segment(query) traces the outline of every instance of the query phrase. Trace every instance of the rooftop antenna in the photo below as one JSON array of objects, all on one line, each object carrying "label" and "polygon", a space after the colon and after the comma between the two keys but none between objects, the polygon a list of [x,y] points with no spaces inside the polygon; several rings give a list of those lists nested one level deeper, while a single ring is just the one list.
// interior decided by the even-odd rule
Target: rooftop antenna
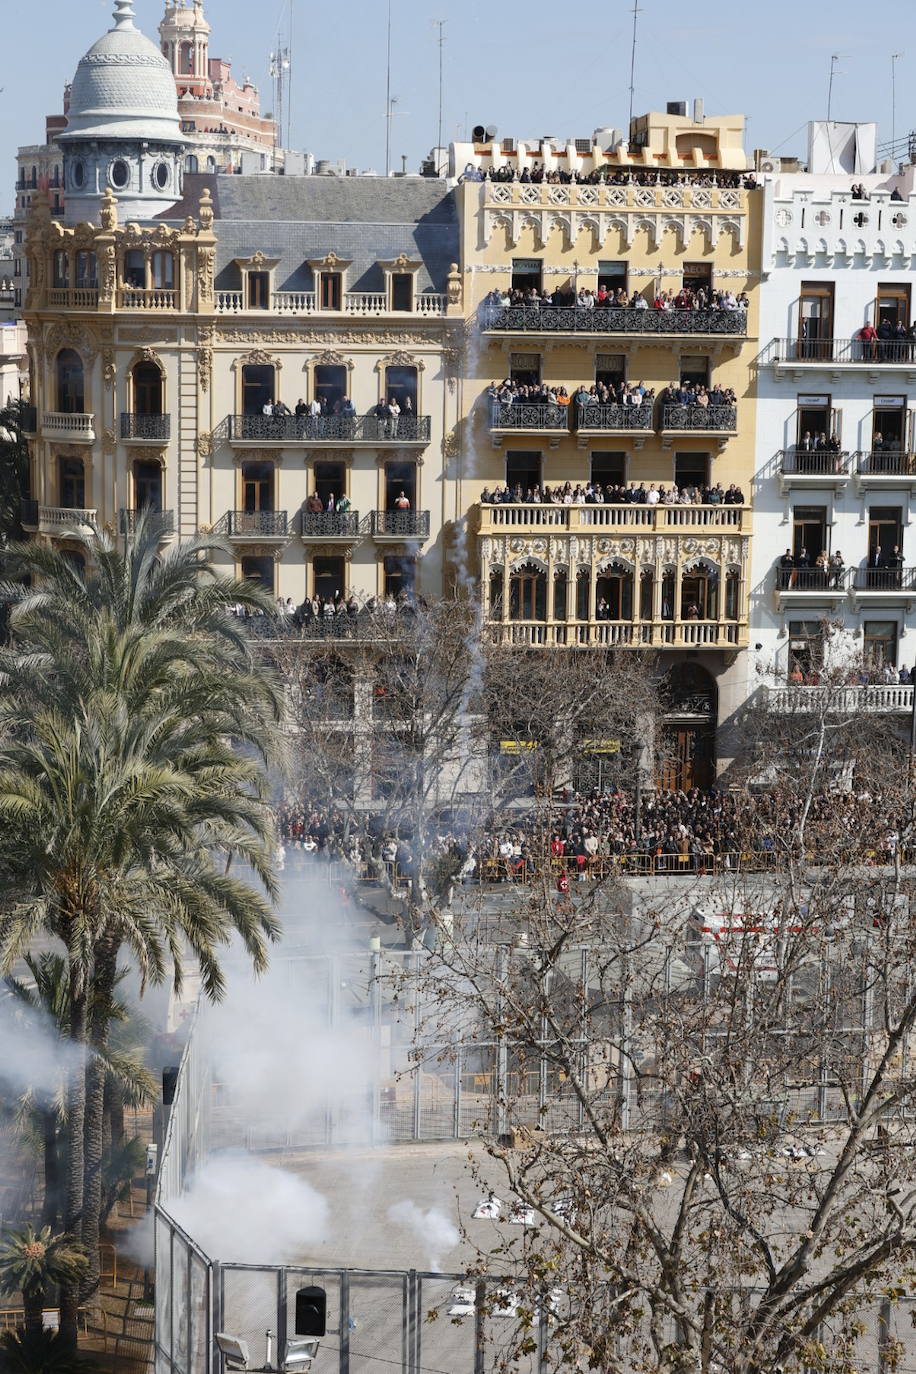
[{"label": "rooftop antenna", "polygon": [[392,108],[391,85],[391,41],[392,13],[391,0],[387,2],[387,43],[386,66],[386,134],[385,157],[385,173],[386,177],[390,176],[390,153]]},{"label": "rooftop antenna", "polygon": [[637,43],[637,33],[638,15],[641,11],[636,0],[634,0],[633,9],[633,26],[631,56],[630,81],[629,92],[630,97],[629,108],[628,131],[629,137],[629,126],[632,122],[634,107],[635,81],[635,67]]},{"label": "rooftop antenna", "polygon": [[894,53],[891,57],[891,88],[892,100],[891,123],[891,135],[892,155],[896,162],[896,151],[895,147],[896,139],[896,63],[904,55],[901,53]]},{"label": "rooftop antenna", "polygon": [[294,0],[289,0],[289,22],[287,56],[287,128],[286,147],[291,148],[292,87],[292,80],[291,76],[292,68],[293,16],[293,8]]},{"label": "rooftop antenna", "polygon": [[[439,19],[434,21],[439,31],[438,39],[439,57],[439,81],[438,104],[437,143],[437,157],[441,156],[442,142],[443,108],[443,52],[445,39],[444,28],[447,20]],[[437,163],[436,171],[437,175],[441,174],[441,166]]]},{"label": "rooftop antenna", "polygon": [[831,55],[830,62],[830,70],[828,88],[827,115],[827,119],[828,125],[831,121],[832,101],[832,94],[834,78],[837,73],[837,65],[839,61],[845,59],[840,55]]}]

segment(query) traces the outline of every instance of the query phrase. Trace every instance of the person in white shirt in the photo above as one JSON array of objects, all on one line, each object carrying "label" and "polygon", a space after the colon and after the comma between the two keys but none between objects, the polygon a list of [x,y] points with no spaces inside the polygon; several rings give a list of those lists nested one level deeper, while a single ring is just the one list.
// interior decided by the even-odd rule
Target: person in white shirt
[{"label": "person in white shirt", "polygon": [[660,493],[657,489],[654,483],[652,483],[646,495],[646,505],[658,505],[660,498]]}]

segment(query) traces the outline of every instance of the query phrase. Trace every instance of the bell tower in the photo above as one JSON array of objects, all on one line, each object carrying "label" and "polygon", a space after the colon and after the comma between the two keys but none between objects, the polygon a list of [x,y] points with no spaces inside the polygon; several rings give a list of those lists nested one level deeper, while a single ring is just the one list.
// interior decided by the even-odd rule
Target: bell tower
[{"label": "bell tower", "polygon": [[205,17],[201,0],[167,0],[164,17],[159,27],[161,49],[174,74],[179,97],[187,93],[197,97],[213,95],[209,75],[209,40],[211,29]]}]

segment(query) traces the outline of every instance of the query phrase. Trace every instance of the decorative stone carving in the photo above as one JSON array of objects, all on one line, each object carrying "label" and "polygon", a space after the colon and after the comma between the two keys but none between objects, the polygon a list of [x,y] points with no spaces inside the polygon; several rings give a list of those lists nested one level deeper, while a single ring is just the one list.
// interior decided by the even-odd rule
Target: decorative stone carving
[{"label": "decorative stone carving", "polygon": [[107,391],[111,391],[116,375],[116,369],[114,359],[114,351],[110,348],[104,348],[102,355],[102,369],[104,385]]},{"label": "decorative stone carving", "polygon": [[206,431],[202,431],[197,435],[196,446],[197,452],[200,457],[206,459],[212,457],[213,451],[213,443],[212,434]]},{"label": "decorative stone carving", "polygon": [[376,370],[380,371],[386,366],[413,366],[419,371],[425,371],[425,364],[422,358],[419,358],[404,351],[398,351],[382,356],[376,361]]},{"label": "decorative stone carving", "polygon": [[86,366],[90,366],[95,360],[98,350],[98,340],[95,332],[88,327],[73,321],[51,325],[45,340],[48,357],[53,357],[63,348],[71,348],[79,354]]},{"label": "decorative stone carving", "polygon": [[332,349],[327,349],[317,355],[309,359],[305,366],[312,364],[323,366],[344,366],[351,370],[353,367],[353,360],[345,357],[344,355]]}]

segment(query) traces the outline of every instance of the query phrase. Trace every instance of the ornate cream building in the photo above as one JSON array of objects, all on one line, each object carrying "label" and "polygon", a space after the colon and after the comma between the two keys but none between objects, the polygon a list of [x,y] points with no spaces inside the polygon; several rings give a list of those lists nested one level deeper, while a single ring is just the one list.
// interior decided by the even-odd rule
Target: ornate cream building
[{"label": "ornate cream building", "polygon": [[[457,146],[453,163],[466,174],[460,190],[462,287],[470,318],[466,373],[462,386],[461,459],[457,505],[471,513],[487,626],[503,641],[565,649],[586,646],[656,650],[671,673],[673,768],[667,781],[679,785],[708,782],[733,752],[730,725],[746,693],[754,414],[751,364],[757,352],[761,192],[753,187],[741,141],[743,118],[691,119],[682,111],[635,120],[629,142],[604,134],[559,147],[550,141]],[[612,485],[738,485],[745,505],[608,505],[480,504],[485,489],[585,484],[590,480]],[[624,380],[656,391],[655,403],[641,406],[492,405],[487,385],[507,378],[518,384],[575,389]],[[654,310],[653,299],[684,287],[748,295],[747,309]],[[685,379],[734,391],[737,405],[704,410],[663,403],[662,390]],[[598,288],[641,295],[649,308],[590,308],[550,303],[553,292]],[[491,293],[534,292],[541,300],[535,305],[490,304]],[[537,166],[565,178],[531,183],[527,178]]]},{"label": "ornate cream building", "polygon": [[[64,180],[79,192],[80,223],[53,220],[45,197],[33,204],[27,246],[31,282],[24,311],[29,330],[34,431],[28,529],[53,538],[83,512],[123,532],[143,505],[161,509],[178,534],[213,528],[227,537],[236,571],[260,578],[284,599],[352,592],[361,600],[414,586],[431,594],[442,588],[443,528],[450,515],[441,455],[457,421],[456,346],[462,332],[456,215],[453,198],[442,181],[193,175],[186,172],[172,70],[160,52],[133,25],[129,0],[117,0],[115,27],[79,64],[64,145]],[[130,118],[125,117],[120,54],[130,81]],[[376,412],[394,396],[400,403],[400,417]],[[321,513],[304,509],[317,493]]]}]

